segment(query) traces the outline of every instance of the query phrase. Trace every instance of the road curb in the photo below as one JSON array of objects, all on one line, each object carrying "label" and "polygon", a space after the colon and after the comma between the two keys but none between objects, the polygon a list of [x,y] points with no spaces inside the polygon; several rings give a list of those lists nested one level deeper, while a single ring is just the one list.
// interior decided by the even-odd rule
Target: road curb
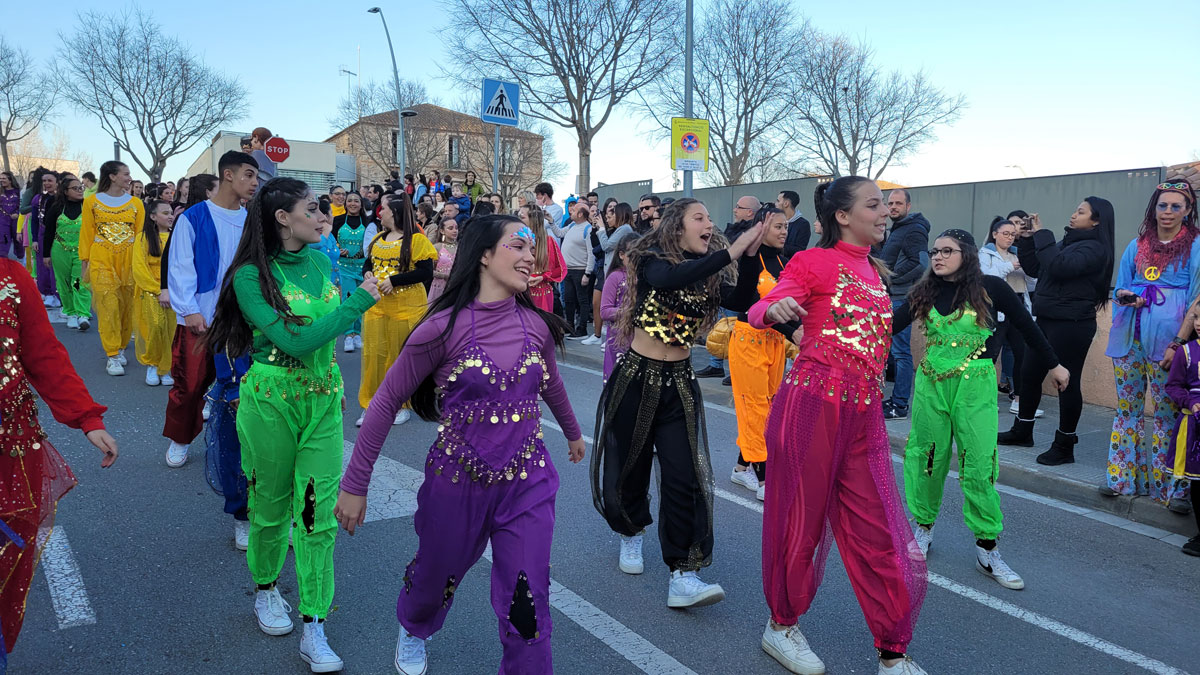
[{"label": "road curb", "polygon": [[[1000,460],[999,484],[1065,502],[1086,509],[1110,514],[1172,533],[1190,537],[1196,533],[1193,516],[1176,514],[1147,497],[1131,497],[1127,496],[1107,497],[1100,494],[1096,484],[1084,482],[1022,464]],[[700,379],[702,393],[706,402],[733,408],[732,391],[715,378]],[[569,350],[564,361],[580,366],[601,370],[603,366],[603,352],[597,347]],[[889,442],[893,451],[902,457],[907,435],[889,433]],[[695,350],[693,358],[698,354],[702,350]],[[570,347],[578,343],[567,342]]]}]

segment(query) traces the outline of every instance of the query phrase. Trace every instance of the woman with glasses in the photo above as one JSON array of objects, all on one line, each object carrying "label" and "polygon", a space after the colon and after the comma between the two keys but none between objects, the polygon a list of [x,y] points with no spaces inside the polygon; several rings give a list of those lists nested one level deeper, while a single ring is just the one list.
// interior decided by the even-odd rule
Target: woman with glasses
[{"label": "woman with glasses", "polygon": [[[1035,213],[1029,217],[1030,228],[1021,231],[1017,244],[1019,262],[1026,273],[1039,279],[1032,303],[1038,326],[1070,374],[1070,383],[1059,395],[1059,426],[1050,449],[1036,457],[1039,464],[1056,465],[1074,462],[1073,450],[1078,438],[1075,432],[1082,410],[1081,382],[1083,365],[1096,330],[1096,313],[1107,304],[1113,262],[1114,212],[1111,203],[1099,197],[1089,196],[1071,214],[1062,242],[1056,242],[1053,233],[1041,228],[1040,218]],[[1053,364],[1034,354],[1028,354],[1022,365],[1019,413],[1011,429],[998,435],[999,444],[1034,447],[1032,433],[1043,381]]]},{"label": "woman with glasses", "polygon": [[84,183],[72,176],[67,176],[61,181],[57,198],[46,210],[43,226],[43,237],[44,246],[41,253],[43,266],[53,270],[62,305],[62,314],[66,317],[67,327],[84,331],[90,329],[91,305],[91,291],[89,285],[83,281],[79,253],[79,235],[82,223],[82,207],[85,197]]},{"label": "woman with glasses", "polygon": [[983,273],[973,237],[963,230],[951,229],[939,235],[929,253],[931,266],[897,310],[892,325],[893,334],[916,322],[924,331],[927,349],[915,375],[912,427],[904,453],[905,496],[917,526],[913,534],[923,556],[927,554],[932,541],[932,529],[940,509],[954,445],[959,459],[959,481],[964,497],[963,517],[976,540],[977,570],[1008,589],[1024,589],[1024,580],[1003,561],[996,543],[1004,521],[995,482],[997,468],[995,374],[994,360],[999,347],[996,332],[1001,316],[1020,331],[1041,361],[1051,365],[1050,375],[1059,391],[1072,379],[1018,297],[1004,280]]},{"label": "woman with glasses", "polygon": [[[1178,346],[1185,343],[1191,327],[1184,319],[1187,307],[1200,291],[1200,240],[1195,211],[1196,193],[1186,181],[1159,183],[1149,201],[1137,238],[1128,245],[1121,259],[1114,295],[1113,323],[1106,355],[1113,359],[1118,404],[1113,425],[1106,482],[1100,491],[1106,495],[1146,495],[1180,513],[1188,513],[1187,482],[1168,476],[1166,457],[1178,409],[1166,391],[1168,371],[1159,364],[1168,365]],[[1144,429],[1144,411],[1147,388],[1153,401],[1154,413],[1151,430]]]},{"label": "woman with glasses", "polygon": [[[1004,279],[1023,304],[1027,312],[1032,312],[1030,293],[1032,282],[1021,267],[1015,244],[1018,233],[1018,225],[1007,219],[997,216],[991,224],[986,244],[979,251],[979,259],[983,274]],[[1001,311],[995,331],[997,342],[996,349],[998,353],[1005,349],[1012,357],[1002,360],[1004,376],[1013,401],[1009,411],[1016,415],[1019,411],[1020,374],[1025,350],[1025,344],[1019,333],[1011,330],[1012,325]],[[1009,369],[1009,362],[1011,362],[1011,379]],[[1040,417],[1041,410],[1034,414]]]}]

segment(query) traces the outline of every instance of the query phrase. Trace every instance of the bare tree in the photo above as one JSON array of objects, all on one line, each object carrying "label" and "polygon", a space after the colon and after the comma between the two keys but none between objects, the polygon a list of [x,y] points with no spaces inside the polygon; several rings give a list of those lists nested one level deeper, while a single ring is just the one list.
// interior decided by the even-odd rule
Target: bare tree
[{"label": "bare tree", "polygon": [[[532,190],[536,184],[543,181],[553,182],[565,175],[567,168],[565,162],[557,160],[551,128],[543,121],[526,116],[521,118],[517,129],[540,136],[540,141],[525,134],[514,133],[511,127],[501,127],[500,184],[497,188],[506,204],[519,192]],[[478,167],[483,182],[490,184],[496,161],[494,134],[488,133],[483,136],[471,136],[466,138],[463,150],[465,166]],[[476,97],[462,95],[454,103],[454,110],[467,115],[478,116],[480,100]]]},{"label": "bare tree", "polygon": [[965,97],[947,94],[932,85],[921,71],[908,77],[897,71],[886,73],[874,62],[872,50],[864,45],[852,43],[843,36],[826,35],[810,30],[806,57],[794,82],[790,138],[801,149],[816,159],[832,175],[865,175],[876,179],[894,162],[899,163],[923,144],[933,139],[938,126],[954,122],[966,106]]},{"label": "bare tree", "polygon": [[577,139],[579,162],[578,191],[586,191],[590,185],[590,161],[593,139],[616,107],[632,93],[656,80],[673,65],[679,53],[664,35],[676,27],[680,2],[667,0],[452,0],[448,14],[453,17],[450,31],[463,39],[456,46],[455,69],[444,74],[463,86],[477,88],[481,77],[498,77],[519,83],[522,90],[521,113],[573,130]]},{"label": "bare tree", "polygon": [[160,180],[167,160],[192,148],[197,142],[208,138],[223,125],[246,116],[246,91],[238,81],[207,66],[176,38],[164,35],[149,13],[127,11],[119,15],[88,12],[82,15],[73,34],[61,38],[66,53],[56,60],[56,77],[68,102],[97,118],[103,128],[152,180]]},{"label": "bare tree", "polygon": [[39,165],[57,171],[69,170],[79,173],[94,167],[91,155],[73,148],[69,138],[61,129],[54,128],[50,143],[45,142],[41,128],[10,145],[11,171],[23,179]]},{"label": "bare tree", "polygon": [[3,169],[11,172],[9,145],[26,138],[35,133],[43,121],[49,117],[57,101],[57,88],[53,79],[35,69],[32,58],[25,50],[10,44],[0,35],[0,154],[3,158]]},{"label": "bare tree", "polygon": [[[378,170],[378,175],[385,176],[393,169],[399,170],[396,154],[398,124],[396,91],[393,83],[379,83],[372,81],[343,98],[330,122],[336,133],[346,129],[349,152],[365,159]],[[405,144],[407,168],[402,173],[439,165],[444,160],[445,150],[438,136],[414,126],[406,125]],[[399,110],[431,101],[423,84],[401,79]]]},{"label": "bare tree", "polygon": [[[693,116],[710,121],[710,159],[716,171],[703,174],[704,182],[715,185],[744,184],[751,174],[760,175],[763,169],[781,164],[787,155],[783,124],[790,111],[786,95],[797,68],[804,58],[803,34],[808,30],[808,23],[799,19],[787,0],[714,0],[706,5],[697,29],[694,49]],[[677,68],[667,72],[639,94],[642,109],[661,129],[670,130],[671,116],[684,116],[684,71]],[[682,54],[686,46],[683,31],[670,31],[674,51]]]}]

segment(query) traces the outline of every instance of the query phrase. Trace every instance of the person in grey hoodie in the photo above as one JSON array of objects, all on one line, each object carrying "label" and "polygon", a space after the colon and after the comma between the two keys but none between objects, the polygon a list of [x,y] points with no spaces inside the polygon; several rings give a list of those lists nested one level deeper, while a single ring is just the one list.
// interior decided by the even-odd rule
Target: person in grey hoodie
[{"label": "person in grey hoodie", "polygon": [[[888,282],[893,309],[902,305],[909,290],[921,277],[929,264],[928,252],[930,224],[921,213],[911,213],[911,198],[907,189],[898,188],[890,192],[887,203],[893,224],[890,232],[882,248],[882,260],[893,273]],[[911,326],[893,335],[890,354],[895,366],[894,385],[891,398],[883,403],[885,419],[906,419],[909,414],[909,403],[913,386],[914,371],[910,345]]]}]

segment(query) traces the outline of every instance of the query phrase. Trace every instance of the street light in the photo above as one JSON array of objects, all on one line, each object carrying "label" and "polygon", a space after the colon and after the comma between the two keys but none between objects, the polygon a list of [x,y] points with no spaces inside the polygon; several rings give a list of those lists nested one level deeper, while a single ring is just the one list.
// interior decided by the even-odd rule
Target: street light
[{"label": "street light", "polygon": [[403,118],[415,115],[415,111],[407,110],[401,110],[401,98],[398,68],[390,35],[382,10],[378,7],[369,8],[367,13],[374,13],[380,16],[385,32],[393,65],[393,71],[396,100],[396,107],[398,115],[397,160],[402,176],[405,172],[405,156],[404,127]]}]

